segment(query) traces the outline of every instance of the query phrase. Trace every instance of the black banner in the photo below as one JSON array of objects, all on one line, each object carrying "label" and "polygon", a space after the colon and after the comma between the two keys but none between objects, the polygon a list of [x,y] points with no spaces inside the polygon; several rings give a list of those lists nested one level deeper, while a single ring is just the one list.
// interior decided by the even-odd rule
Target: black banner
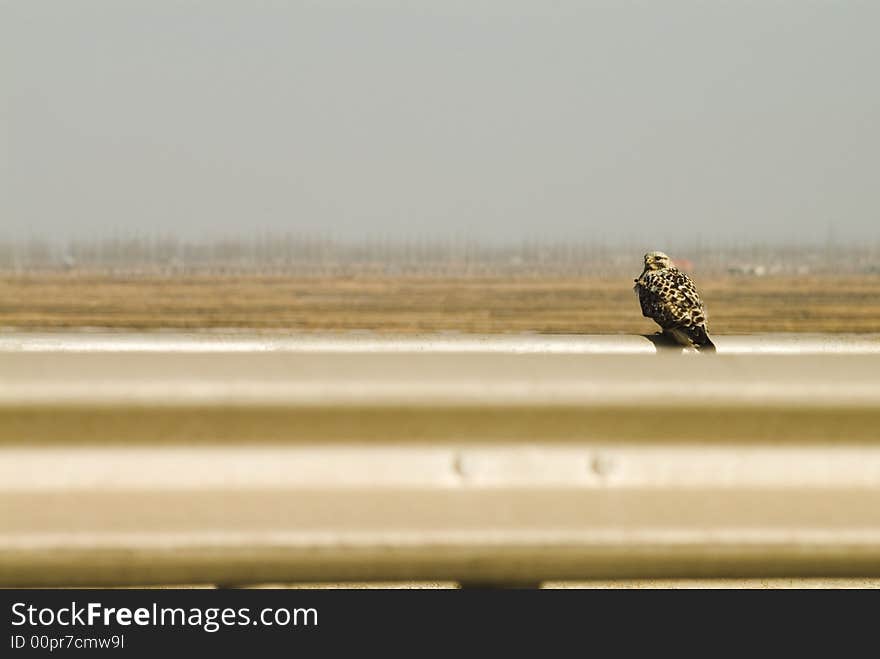
[{"label": "black banner", "polygon": [[195,652],[245,652],[275,649],[298,653],[317,652],[319,657],[356,648],[413,657],[437,649],[467,654],[477,645],[497,651],[567,647],[592,655],[608,641],[620,649],[646,644],[658,649],[676,639],[689,642],[707,633],[723,636],[725,643],[740,644],[754,635],[769,634],[778,640],[790,630],[792,644],[829,626],[836,616],[846,615],[851,630],[861,627],[849,613],[871,609],[856,604],[874,593],[814,594],[803,591],[466,590],[337,590],[279,589],[269,590],[0,590],[6,632],[0,656],[23,657],[36,653],[63,656],[72,652],[108,656]]}]

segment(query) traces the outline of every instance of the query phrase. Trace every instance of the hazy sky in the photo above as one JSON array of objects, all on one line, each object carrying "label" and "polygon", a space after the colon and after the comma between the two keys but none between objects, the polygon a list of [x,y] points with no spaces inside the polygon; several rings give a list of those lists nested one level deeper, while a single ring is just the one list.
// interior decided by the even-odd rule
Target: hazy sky
[{"label": "hazy sky", "polygon": [[351,240],[362,237],[585,240],[632,239],[667,244],[694,240],[826,240],[831,226],[836,241],[880,239],[880,1],[729,1],[568,2],[497,0],[263,2],[252,0],[0,0],[0,237],[95,237],[137,231],[196,238],[286,230]]}]

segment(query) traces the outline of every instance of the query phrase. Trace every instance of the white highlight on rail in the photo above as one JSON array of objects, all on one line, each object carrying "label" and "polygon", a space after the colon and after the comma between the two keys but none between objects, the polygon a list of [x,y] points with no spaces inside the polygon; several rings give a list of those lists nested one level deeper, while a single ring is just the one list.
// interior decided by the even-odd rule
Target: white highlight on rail
[{"label": "white highlight on rail", "polygon": [[422,489],[519,488],[528,489],[571,488],[601,490],[685,488],[735,490],[749,488],[871,488],[880,483],[880,447],[860,445],[818,446],[767,446],[670,444],[659,446],[593,442],[579,445],[547,444],[492,446],[411,446],[405,451],[390,445],[304,446],[177,446],[157,448],[137,446],[7,447],[0,462],[0,493],[100,491],[120,493],[130,491],[172,492],[223,491],[233,494],[242,490],[357,488],[376,490]]},{"label": "white highlight on rail", "polygon": [[[563,335],[522,334],[473,335],[452,333],[399,335],[358,332],[296,333],[242,331],[229,329],[194,332],[161,331],[149,332],[76,331],[46,332],[0,331],[0,352],[161,352],[206,353],[298,352],[319,353],[421,353],[600,354],[652,354],[665,348],[651,337],[638,335]],[[712,336],[720,354],[880,354],[880,333],[874,334],[771,334]],[[667,350],[679,350],[673,346],[666,346]]]}]

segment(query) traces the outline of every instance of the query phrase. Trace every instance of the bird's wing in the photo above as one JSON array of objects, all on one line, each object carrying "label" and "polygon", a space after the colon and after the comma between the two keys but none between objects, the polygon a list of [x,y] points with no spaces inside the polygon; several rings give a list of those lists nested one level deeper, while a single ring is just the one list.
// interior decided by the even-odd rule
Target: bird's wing
[{"label": "bird's wing", "polygon": [[702,300],[693,282],[687,274],[676,270],[671,276],[673,281],[671,302],[673,306],[677,320],[687,327],[699,326],[706,327],[706,316]]},{"label": "bird's wing", "polygon": [[[679,328],[688,328],[696,326],[705,327],[706,319],[702,301],[691,279],[684,273],[674,268],[668,268],[663,270],[654,272],[646,279],[646,296],[651,317],[664,329]],[[645,306],[643,301],[643,312]]]}]

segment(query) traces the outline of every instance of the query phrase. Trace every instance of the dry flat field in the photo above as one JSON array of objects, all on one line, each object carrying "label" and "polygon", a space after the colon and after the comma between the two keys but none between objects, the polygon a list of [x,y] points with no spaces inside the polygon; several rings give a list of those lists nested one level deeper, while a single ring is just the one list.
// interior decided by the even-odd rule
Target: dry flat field
[{"label": "dry flat field", "polygon": [[[641,317],[631,278],[604,279],[540,278],[505,279],[499,278],[355,277],[302,278],[261,276],[121,277],[75,273],[11,275],[0,277],[0,327],[15,328],[242,328],[309,331],[326,330],[367,330],[385,332],[453,331],[483,333],[514,332],[565,333],[649,333],[657,330],[653,323]],[[696,278],[709,311],[711,331],[718,334],[761,332],[823,332],[856,333],[880,332],[880,275],[852,277],[749,277]]]}]

